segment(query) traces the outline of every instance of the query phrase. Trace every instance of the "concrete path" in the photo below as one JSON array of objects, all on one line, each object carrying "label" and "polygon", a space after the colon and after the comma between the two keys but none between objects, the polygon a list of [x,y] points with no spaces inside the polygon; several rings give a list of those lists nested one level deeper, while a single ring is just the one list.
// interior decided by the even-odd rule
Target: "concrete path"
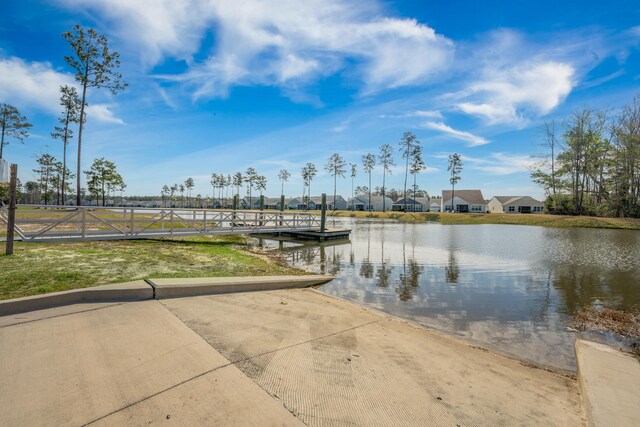
[{"label": "concrete path", "polygon": [[199,335],[271,395],[280,399],[289,410],[308,425],[452,425],[567,425],[573,426],[585,424],[576,380],[523,365],[516,360],[494,354],[428,330],[310,290],[288,290],[167,300],[161,302]]},{"label": "concrete path", "polygon": [[180,425],[302,425],[281,403],[274,399],[156,301],[146,301],[111,305],[69,313],[68,307],[47,310],[48,317],[0,327],[0,424],[9,426],[70,425],[102,424],[107,425],[139,425],[162,421]]},{"label": "concrete path", "polygon": [[609,346],[579,339],[576,343],[576,353],[580,376],[581,387],[584,393],[585,408],[590,420],[590,425],[597,426],[636,426],[640,425],[640,373],[640,362],[632,356],[621,352]]},{"label": "concrete path", "polygon": [[176,425],[474,425],[584,425],[576,380],[526,366],[513,359],[500,356],[422,328],[307,289],[229,294],[121,303],[81,304],[0,318],[0,424],[15,426],[56,425],[138,425],[161,422]]}]

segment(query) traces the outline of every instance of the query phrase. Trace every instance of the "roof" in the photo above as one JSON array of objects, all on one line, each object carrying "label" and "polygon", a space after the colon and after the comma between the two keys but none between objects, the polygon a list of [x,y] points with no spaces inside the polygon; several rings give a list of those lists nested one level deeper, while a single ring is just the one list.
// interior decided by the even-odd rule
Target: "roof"
[{"label": "roof", "polygon": [[[480,190],[455,190],[455,197],[457,197],[472,204],[478,204],[482,205],[487,204]],[[444,201],[450,201],[452,190],[442,190],[442,197]]]},{"label": "roof", "polygon": [[[417,204],[428,205],[429,203],[429,198],[419,197],[414,198],[410,197],[405,198],[407,199],[406,204],[408,205]],[[397,201],[392,204],[396,205],[404,205],[404,198],[402,198],[397,200]]]},{"label": "roof", "polygon": [[[370,203],[369,202],[369,196],[367,195],[359,195],[361,196],[357,196],[353,199],[357,202],[360,202],[364,204]],[[374,196],[372,195],[370,200],[372,204],[381,203],[383,198],[381,197],[383,196]],[[385,196],[385,200],[391,202],[389,205],[393,205],[393,201],[390,198]]]},{"label": "roof", "polygon": [[522,199],[530,199],[537,203],[542,204],[543,203],[529,196],[494,196],[494,200],[495,198],[500,204],[504,205],[513,203],[521,200]]},{"label": "roof", "polygon": [[[320,204],[322,201],[322,196],[313,196],[308,199],[316,204]],[[334,196],[332,195],[327,195],[326,197],[326,201],[328,204],[333,203]],[[343,199],[341,195],[337,195],[335,196],[339,203],[340,202],[342,198]]]}]

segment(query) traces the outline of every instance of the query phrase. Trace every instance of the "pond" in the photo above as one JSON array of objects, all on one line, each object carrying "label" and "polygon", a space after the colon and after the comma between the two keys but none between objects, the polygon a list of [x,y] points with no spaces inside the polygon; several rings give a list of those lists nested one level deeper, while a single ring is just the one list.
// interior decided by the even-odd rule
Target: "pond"
[{"label": "pond", "polygon": [[567,370],[575,370],[574,342],[576,333],[568,328],[566,322],[570,314],[583,307],[600,303],[617,308],[629,308],[640,305],[640,235],[638,231],[502,225],[477,225],[407,224],[348,218],[328,219],[328,227],[352,229],[351,242],[319,246],[267,243],[266,247],[274,247],[289,264],[312,272],[336,275],[336,279],[322,287],[321,291],[462,337],[468,341],[544,365]]}]

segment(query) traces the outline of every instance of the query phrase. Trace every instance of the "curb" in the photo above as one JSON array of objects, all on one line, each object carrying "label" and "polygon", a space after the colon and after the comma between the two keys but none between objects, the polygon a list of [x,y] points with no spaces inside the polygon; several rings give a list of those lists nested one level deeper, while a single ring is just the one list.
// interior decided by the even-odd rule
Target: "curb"
[{"label": "curb", "polygon": [[161,299],[185,297],[203,295],[244,292],[265,291],[294,288],[304,288],[323,284],[333,280],[333,276],[315,275],[308,275],[304,276],[263,276],[230,278],[226,277],[174,279],[152,279],[148,281],[155,290],[155,299]]},{"label": "curb", "polygon": [[19,298],[0,301],[0,316],[15,314],[61,306],[79,303],[94,302],[132,301],[152,299],[153,295],[153,291],[145,281],[139,279],[139,281],[77,289],[66,291],[40,295]]},{"label": "curb", "polygon": [[313,275],[306,276],[270,276],[238,277],[155,279],[139,280],[130,282],[92,287],[19,298],[0,301],[0,317],[10,315],[68,305],[80,303],[88,303],[125,301],[135,301],[242,292],[263,291],[293,288],[301,288],[324,284],[332,280],[333,276]]}]

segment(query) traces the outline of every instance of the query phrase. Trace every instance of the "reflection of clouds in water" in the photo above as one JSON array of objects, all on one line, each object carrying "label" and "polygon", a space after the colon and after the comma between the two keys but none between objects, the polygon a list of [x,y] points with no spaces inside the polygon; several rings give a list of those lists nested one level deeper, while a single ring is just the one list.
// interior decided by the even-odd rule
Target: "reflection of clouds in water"
[{"label": "reflection of clouds in water", "polygon": [[[338,278],[323,287],[322,291],[457,334],[481,344],[539,362],[569,369],[573,366],[573,335],[565,331],[566,313],[589,304],[595,296],[605,301],[629,304],[640,303],[638,280],[640,270],[636,263],[630,264],[631,255],[640,259],[640,233],[626,232],[616,233],[611,230],[570,230],[520,226],[484,225],[399,224],[342,219],[335,221],[335,227],[352,229],[351,243],[299,248],[285,255],[289,262],[311,271],[336,274]],[[602,255],[601,243],[608,253]]]}]

